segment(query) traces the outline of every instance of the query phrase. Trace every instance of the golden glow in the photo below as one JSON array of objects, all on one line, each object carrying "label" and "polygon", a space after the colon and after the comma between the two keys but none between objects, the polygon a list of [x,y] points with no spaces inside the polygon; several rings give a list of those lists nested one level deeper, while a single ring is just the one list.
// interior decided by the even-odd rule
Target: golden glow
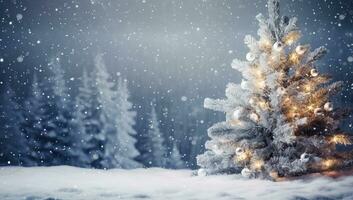
[{"label": "golden glow", "polygon": [[348,145],[352,144],[352,143],[348,136],[344,135],[337,135],[333,136],[330,140],[331,143],[338,144]]},{"label": "golden glow", "polygon": [[313,89],[311,84],[309,82],[307,85],[306,83],[303,87],[304,91],[307,93],[308,93]]},{"label": "golden glow", "polygon": [[278,172],[274,171],[271,171],[269,174],[272,178],[277,179],[279,175],[278,176]]},{"label": "golden glow", "polygon": [[265,81],[258,81],[255,83],[257,88],[260,89],[266,88],[265,87]]},{"label": "golden glow", "polygon": [[239,120],[235,119],[234,119],[230,121],[230,124],[233,126],[242,126],[243,124],[243,122]]},{"label": "golden glow", "polygon": [[321,164],[322,164],[323,169],[329,169],[333,167],[333,166],[337,164],[337,161],[333,159],[325,159],[327,160],[323,160]]},{"label": "golden glow", "polygon": [[251,168],[256,170],[260,170],[263,166],[264,165],[264,161],[262,160],[256,160],[252,162]]},{"label": "golden glow", "polygon": [[300,35],[300,33],[295,31],[292,32],[291,32],[285,37],[284,42],[284,43],[288,45],[292,45],[293,43],[299,39]]},{"label": "golden glow", "polygon": [[284,100],[284,102],[289,102],[290,100],[289,96],[288,98],[287,96]]},{"label": "golden glow", "polygon": [[259,45],[265,48],[271,48],[272,46],[271,41],[270,41],[266,39],[261,39],[259,43],[261,44]]},{"label": "golden glow", "polygon": [[312,104],[311,104],[307,107],[309,111],[313,111],[315,108],[316,107]]},{"label": "golden glow", "polygon": [[263,109],[267,109],[268,107],[266,102],[264,101],[259,101],[258,103],[259,107]]},{"label": "golden glow", "polygon": [[299,64],[300,59],[298,58],[300,58],[298,54],[294,53],[292,53],[289,58],[291,62],[295,64]]},{"label": "golden glow", "polygon": [[256,78],[263,78],[262,71],[258,68],[252,68],[252,72]]},{"label": "golden glow", "polygon": [[251,153],[249,150],[245,150],[244,152],[239,155],[236,155],[235,157],[235,161],[238,162],[243,162],[248,161],[251,157],[252,154]]}]

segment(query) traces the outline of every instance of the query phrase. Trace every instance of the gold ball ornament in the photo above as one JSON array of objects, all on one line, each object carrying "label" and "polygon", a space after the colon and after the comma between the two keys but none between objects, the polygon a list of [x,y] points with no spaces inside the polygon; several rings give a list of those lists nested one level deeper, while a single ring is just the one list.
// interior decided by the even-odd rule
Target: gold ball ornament
[{"label": "gold ball ornament", "polygon": [[310,74],[313,78],[314,77],[318,76],[319,73],[318,72],[316,69],[311,69]]},{"label": "gold ball ornament", "polygon": [[329,112],[333,110],[333,104],[330,102],[328,102],[324,104],[324,110],[329,111]]},{"label": "gold ball ornament", "polygon": [[246,54],[246,59],[250,62],[254,61],[255,59],[255,55],[252,53],[250,52]]},{"label": "gold ball ornament", "polygon": [[300,45],[296,47],[295,52],[299,55],[303,55],[306,51],[307,49],[303,46]]}]

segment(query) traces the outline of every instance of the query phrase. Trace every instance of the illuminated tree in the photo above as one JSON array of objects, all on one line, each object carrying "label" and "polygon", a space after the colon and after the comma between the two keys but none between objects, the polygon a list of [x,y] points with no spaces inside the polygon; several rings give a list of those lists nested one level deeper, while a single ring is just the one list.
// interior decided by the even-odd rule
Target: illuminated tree
[{"label": "illuminated tree", "polygon": [[267,178],[275,180],[280,177],[296,176],[309,173],[344,168],[352,165],[352,153],[336,151],[336,144],[346,145],[351,144],[351,137],[339,129],[339,121],[349,113],[344,109],[336,108],[329,98],[340,90],[341,82],[328,83],[332,80],[328,75],[320,74],[316,68],[315,62],[324,56],[327,51],[323,46],[311,51],[309,45],[301,45],[297,42],[301,34],[296,24],[297,18],[280,17],[279,0],[268,0],[269,19],[260,14],[256,17],[259,22],[258,40],[248,34],[244,40],[250,51],[246,55],[246,61],[235,59],[232,63],[233,68],[241,72],[243,79],[240,84],[229,83],[226,90],[226,99],[205,99],[204,107],[226,113],[226,121],[218,123],[208,129],[208,134],[211,139],[206,144],[207,151],[197,157],[198,164],[201,168],[198,174],[233,173],[240,173],[246,177],[257,178]]}]

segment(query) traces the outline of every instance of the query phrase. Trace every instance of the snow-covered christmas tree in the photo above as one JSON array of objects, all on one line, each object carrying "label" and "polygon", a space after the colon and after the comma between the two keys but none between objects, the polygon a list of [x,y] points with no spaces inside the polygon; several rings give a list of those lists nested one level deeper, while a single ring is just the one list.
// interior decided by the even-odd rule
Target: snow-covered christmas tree
[{"label": "snow-covered christmas tree", "polygon": [[122,168],[136,168],[142,165],[138,163],[134,160],[139,154],[139,153],[135,146],[136,140],[134,137],[137,134],[133,127],[135,123],[136,112],[132,110],[134,105],[129,101],[130,96],[126,79],[119,78],[118,82],[116,96],[113,98],[116,102],[116,110],[117,116],[115,117],[115,121],[117,132],[117,142],[116,147],[117,145],[116,151],[114,156],[117,162],[117,165]]},{"label": "snow-covered christmas tree", "polygon": [[156,111],[154,105],[152,105],[152,109],[149,121],[149,128],[147,132],[143,135],[142,139],[143,141],[141,155],[139,156],[140,160],[144,163],[146,167],[166,167],[167,163],[166,155],[167,153],[166,149],[164,146],[164,138],[162,133],[160,130],[159,126],[159,122]]},{"label": "snow-covered christmas tree", "polygon": [[26,158],[29,151],[25,135],[22,130],[20,123],[24,121],[22,113],[22,108],[19,103],[15,93],[8,84],[4,93],[3,92],[2,101],[3,102],[0,106],[0,121],[1,131],[0,138],[0,165],[28,165],[32,162]]},{"label": "snow-covered christmas tree", "polygon": [[185,164],[183,160],[182,159],[182,155],[181,155],[176,143],[174,141],[173,148],[170,153],[170,156],[168,160],[168,167],[172,169],[180,169],[185,168]]},{"label": "snow-covered christmas tree", "polygon": [[346,168],[353,164],[351,152],[340,152],[336,150],[336,145],[346,145],[351,144],[351,136],[339,129],[339,120],[348,115],[348,111],[334,106],[330,99],[341,88],[341,82],[328,83],[332,80],[328,75],[319,73],[314,63],[324,56],[327,51],[323,46],[311,51],[310,45],[303,45],[298,42],[301,33],[296,25],[297,18],[280,17],[279,0],[268,0],[269,17],[265,18],[261,13],[256,17],[259,22],[258,40],[248,34],[244,40],[250,51],[246,54],[246,61],[233,60],[232,67],[242,73],[243,79],[240,84],[229,83],[226,90],[226,99],[205,99],[204,107],[226,113],[226,121],[218,123],[208,129],[208,135],[212,139],[206,142],[207,151],[196,158],[200,167],[199,174],[231,173],[240,173],[247,177],[266,178],[275,180],[279,177],[295,176],[315,172]]},{"label": "snow-covered christmas tree", "polygon": [[128,101],[129,95],[126,81],[125,83],[120,80],[116,90],[115,88],[115,84],[112,80],[109,74],[103,59],[103,54],[98,54],[95,58],[95,87],[97,91],[97,96],[99,112],[99,120],[103,125],[100,131],[103,133],[101,138],[103,154],[103,158],[101,164],[103,168],[134,168],[140,166],[134,159],[139,153],[135,147],[135,140],[133,136],[136,134],[132,126],[135,124],[134,118],[136,114],[132,109],[132,103]]},{"label": "snow-covered christmas tree", "polygon": [[81,166],[97,168],[102,168],[101,163],[104,157],[104,152],[105,136],[102,130],[103,124],[100,120],[100,113],[99,104],[97,98],[97,89],[93,86],[94,82],[92,76],[89,76],[86,70],[84,68],[83,73],[81,80],[81,84],[78,89],[78,94],[75,99],[75,110],[74,114],[73,119],[75,126],[75,130],[78,136],[82,140],[76,145],[85,153],[77,161]]},{"label": "snow-covered christmas tree", "polygon": [[52,97],[53,102],[51,102],[50,114],[53,118],[54,116],[53,123],[54,128],[48,131],[47,137],[53,142],[51,142],[53,146],[51,152],[53,160],[51,164],[57,165],[60,164],[64,164],[73,165],[77,164],[77,160],[84,155],[81,149],[76,147],[81,139],[78,134],[74,132],[75,126],[72,113],[73,106],[70,95],[68,86],[65,81],[65,72],[61,64],[60,56],[58,56],[51,59],[49,66],[52,72],[52,76],[50,78],[53,93]]}]

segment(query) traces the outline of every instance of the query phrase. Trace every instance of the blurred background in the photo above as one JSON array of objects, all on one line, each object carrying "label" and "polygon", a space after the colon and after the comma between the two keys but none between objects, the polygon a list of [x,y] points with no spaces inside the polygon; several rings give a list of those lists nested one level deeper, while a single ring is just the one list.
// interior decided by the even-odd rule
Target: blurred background
[{"label": "blurred background", "polygon": [[[259,13],[267,14],[266,1],[260,0],[167,0],[63,0],[59,1],[37,0],[0,0],[0,22],[1,26],[0,39],[0,91],[2,95],[1,106],[2,110],[6,110],[9,86],[14,92],[16,102],[21,108],[31,94],[34,73],[40,82],[50,81],[53,77],[52,60],[60,61],[69,98],[75,99],[78,93],[78,89],[82,82],[83,72],[95,72],[97,54],[101,56],[112,83],[116,84],[120,78],[126,80],[130,96],[129,100],[133,105],[132,110],[136,111],[135,123],[133,127],[136,132],[133,136],[136,140],[135,147],[143,155],[146,150],[144,142],[151,128],[154,107],[163,146],[166,150],[166,157],[171,157],[175,145],[182,163],[179,167],[196,168],[195,156],[204,151],[203,143],[207,140],[207,128],[214,123],[224,119],[223,114],[205,110],[203,106],[204,97],[223,98],[225,87],[228,82],[240,83],[240,74],[230,68],[230,64],[233,58],[245,58],[247,50],[242,40],[246,34],[257,35],[257,22],[254,17]],[[301,44],[310,44],[314,48],[323,45],[329,49],[329,53],[319,64],[319,71],[331,74],[335,80],[344,80],[344,88],[334,101],[341,106],[351,107],[353,103],[353,81],[352,77],[353,53],[353,1],[341,0],[281,0],[282,14],[298,17],[302,35]],[[7,162],[5,147],[9,139],[5,129],[6,112],[2,111],[3,118],[0,154],[1,165],[16,165],[21,163]],[[146,166],[155,166],[141,156],[134,159]],[[352,121],[350,118],[342,123],[344,129],[350,130]],[[44,161],[30,165],[53,165]]]}]

